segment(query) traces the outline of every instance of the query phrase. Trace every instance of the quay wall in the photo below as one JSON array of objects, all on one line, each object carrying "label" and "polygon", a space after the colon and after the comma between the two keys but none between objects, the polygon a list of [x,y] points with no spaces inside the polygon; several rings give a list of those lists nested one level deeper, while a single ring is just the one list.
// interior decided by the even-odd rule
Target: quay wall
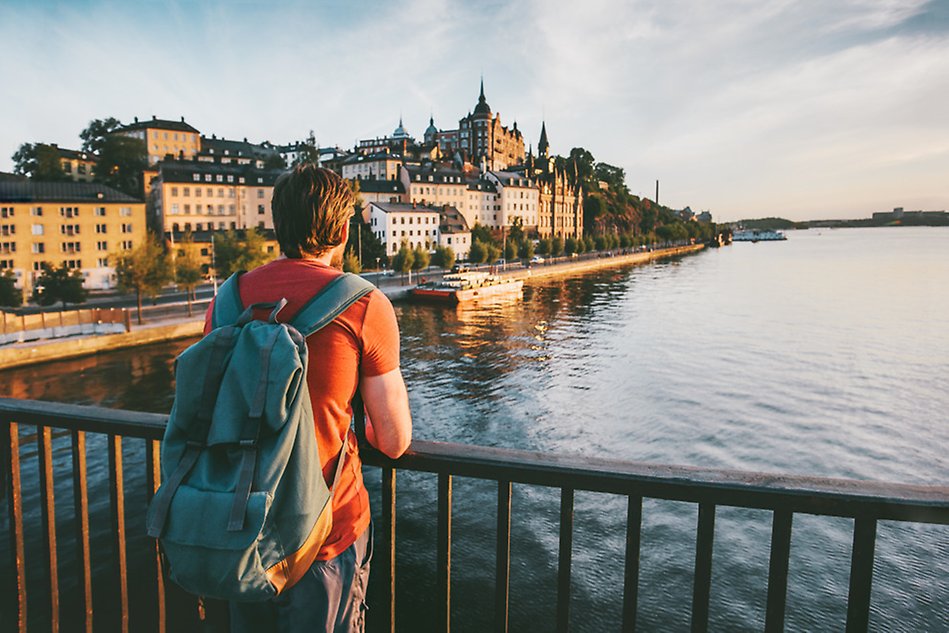
[{"label": "quay wall", "polygon": [[203,330],[203,319],[198,320],[177,320],[176,322],[139,327],[127,333],[73,337],[0,347],[0,369],[7,369],[39,363],[72,358],[143,345],[199,336]]},{"label": "quay wall", "polygon": [[[199,336],[203,330],[203,318],[191,320],[179,319],[172,323],[158,323],[145,326],[133,326],[132,332],[115,334],[77,337],[0,346],[0,369],[8,369],[32,364],[72,358],[149,344]],[[528,280],[551,276],[566,275],[626,265],[647,263],[654,260],[697,252],[705,246],[698,244],[616,256],[572,260],[500,272],[501,276],[516,279]],[[383,292],[393,301],[406,300],[410,286],[382,287]]]}]

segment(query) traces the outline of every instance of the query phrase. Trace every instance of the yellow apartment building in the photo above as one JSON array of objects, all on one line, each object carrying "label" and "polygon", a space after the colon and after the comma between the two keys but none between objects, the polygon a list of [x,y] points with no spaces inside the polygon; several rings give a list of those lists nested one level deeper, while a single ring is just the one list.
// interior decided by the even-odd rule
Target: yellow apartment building
[{"label": "yellow apartment building", "polygon": [[153,116],[151,120],[140,121],[136,116],[134,122],[119,129],[114,133],[140,139],[145,142],[149,165],[153,165],[167,157],[182,158],[189,160],[193,159],[201,152],[201,136],[198,130],[185,122],[184,117],[177,121],[159,119]]},{"label": "yellow apartment building", "polygon": [[273,228],[271,205],[274,183],[283,170],[271,170],[259,169],[252,165],[222,164],[195,160],[191,161],[164,161],[158,166],[157,175],[150,182],[149,203],[155,215],[155,226],[160,226],[163,233],[191,231],[195,232],[250,228],[255,227],[266,230]]},{"label": "yellow apartment building", "polygon": [[110,256],[139,245],[146,237],[146,219],[144,203],[118,191],[97,183],[58,182],[24,181],[0,182],[0,273],[11,269],[17,277],[17,286],[29,297],[45,261],[56,268],[63,262],[71,269],[81,271],[85,279],[84,287],[91,289],[107,289],[115,286],[114,268],[110,264]]}]

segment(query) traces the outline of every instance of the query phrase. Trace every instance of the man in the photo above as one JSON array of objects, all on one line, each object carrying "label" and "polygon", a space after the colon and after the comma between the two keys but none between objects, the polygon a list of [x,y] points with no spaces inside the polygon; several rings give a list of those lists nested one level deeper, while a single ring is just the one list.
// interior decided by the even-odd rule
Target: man
[{"label": "man", "polygon": [[[411,442],[411,419],[406,390],[399,367],[399,331],[393,307],[377,288],[347,309],[337,319],[308,338],[309,357],[307,378],[324,478],[329,483],[335,473],[337,458],[349,428],[352,414],[351,401],[358,385],[367,411],[366,437],[371,444],[391,458],[398,458]],[[316,631],[350,632],[364,630],[364,604],[372,546],[369,505],[355,439],[351,437],[348,452],[333,497],[333,529],[304,578],[272,600],[261,603],[230,603],[231,630],[237,633]],[[313,295],[341,273],[337,268],[347,243],[354,200],[349,184],[333,172],[304,163],[276,180],[272,204],[275,230],[282,257],[241,276],[239,288],[243,305],[287,299],[288,304],[280,313],[280,320],[287,323]],[[211,305],[204,330],[210,331]]]}]

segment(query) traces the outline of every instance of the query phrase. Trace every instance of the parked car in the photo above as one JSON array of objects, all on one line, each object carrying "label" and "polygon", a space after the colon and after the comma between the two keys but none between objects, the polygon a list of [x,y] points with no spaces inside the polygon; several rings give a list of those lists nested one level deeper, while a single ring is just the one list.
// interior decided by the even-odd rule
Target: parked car
[{"label": "parked car", "polygon": [[534,255],[530,260],[530,264],[541,264],[545,262],[544,258],[538,255]]}]

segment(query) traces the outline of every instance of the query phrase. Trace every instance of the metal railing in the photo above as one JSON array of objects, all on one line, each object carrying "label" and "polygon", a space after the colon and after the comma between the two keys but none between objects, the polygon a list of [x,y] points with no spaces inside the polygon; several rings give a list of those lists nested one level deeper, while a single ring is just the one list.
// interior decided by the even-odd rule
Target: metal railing
[{"label": "metal railing", "polygon": [[[395,462],[370,449],[364,449],[363,462],[382,468],[382,520],[373,567],[382,577],[382,591],[388,608],[372,609],[373,625],[394,632],[396,621],[396,470],[435,473],[438,481],[437,526],[437,627],[447,632],[451,625],[452,485],[454,476],[498,482],[494,630],[508,631],[510,571],[511,498],[513,483],[560,488],[559,548],[556,615],[557,631],[566,631],[569,625],[575,491],[592,491],[628,497],[622,620],[622,631],[634,631],[636,622],[643,498],[683,501],[699,505],[690,627],[694,631],[707,631],[716,507],[727,506],[768,510],[773,513],[765,631],[780,631],[784,628],[792,522],[795,513],[854,518],[854,527],[847,613],[847,631],[866,631],[869,625],[870,601],[877,521],[885,520],[949,525],[949,488],[719,470],[576,457],[462,445],[415,441],[408,453]],[[113,577],[118,591],[118,629],[129,631],[129,603],[122,451],[123,437],[145,440],[145,485],[148,498],[158,488],[159,444],[167,417],[161,415],[23,400],[0,399],[3,474],[8,508],[11,554],[10,579],[16,587],[3,611],[15,615],[12,628],[27,630],[27,607],[48,610],[52,631],[59,630],[60,617],[55,506],[51,452],[51,427],[70,431],[71,438],[78,586],[85,619],[84,630],[93,631],[93,609],[85,437],[88,432],[107,436]],[[36,426],[44,567],[49,580],[47,594],[28,603],[20,464],[19,425]],[[155,541],[147,541],[151,591],[145,616],[156,631],[166,630],[166,588],[160,555]]]}]

